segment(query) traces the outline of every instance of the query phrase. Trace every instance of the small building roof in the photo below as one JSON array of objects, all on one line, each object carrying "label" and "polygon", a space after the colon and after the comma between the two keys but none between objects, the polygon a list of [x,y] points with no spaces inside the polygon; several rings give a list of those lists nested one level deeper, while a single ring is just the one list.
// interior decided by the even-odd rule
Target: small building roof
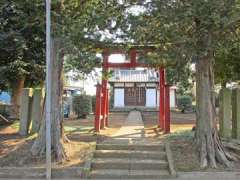
[{"label": "small building roof", "polygon": [[158,77],[156,72],[152,70],[126,70],[118,69],[120,70],[115,70],[112,77],[108,80],[111,82],[158,82]]},{"label": "small building roof", "polygon": [[77,90],[82,91],[84,88],[83,87],[75,86],[64,86],[64,90]]}]

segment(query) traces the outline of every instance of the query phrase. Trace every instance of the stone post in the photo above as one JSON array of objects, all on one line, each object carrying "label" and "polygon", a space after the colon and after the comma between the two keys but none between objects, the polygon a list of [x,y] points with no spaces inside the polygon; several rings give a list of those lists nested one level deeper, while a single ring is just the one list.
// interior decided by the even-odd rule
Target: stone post
[{"label": "stone post", "polygon": [[232,134],[233,138],[240,139],[240,90],[238,87],[237,89],[233,89],[232,96]]},{"label": "stone post", "polygon": [[98,84],[96,86],[96,99],[95,114],[95,132],[100,132],[100,127],[101,121],[100,123],[101,119],[101,107],[102,109],[101,104],[101,86],[102,85]]},{"label": "stone post", "polygon": [[33,92],[32,88],[24,88],[22,94],[20,106],[20,121],[19,134],[24,136],[28,135],[31,119],[31,110],[32,98]]},{"label": "stone post", "polygon": [[31,114],[32,126],[31,132],[34,133],[38,132],[38,131],[40,127],[41,122],[43,114],[43,105],[44,97],[44,93],[43,89],[37,88],[35,89],[34,90],[32,104],[32,110]]},{"label": "stone post", "polygon": [[219,124],[220,136],[226,138],[231,138],[232,135],[231,130],[232,123],[231,120],[231,91],[230,89],[222,88],[220,92],[220,101],[219,120]]},{"label": "stone post", "polygon": [[69,112],[69,117],[72,118],[74,117],[74,113],[73,104],[73,98],[71,95],[69,98],[68,96],[69,109],[70,107]]}]

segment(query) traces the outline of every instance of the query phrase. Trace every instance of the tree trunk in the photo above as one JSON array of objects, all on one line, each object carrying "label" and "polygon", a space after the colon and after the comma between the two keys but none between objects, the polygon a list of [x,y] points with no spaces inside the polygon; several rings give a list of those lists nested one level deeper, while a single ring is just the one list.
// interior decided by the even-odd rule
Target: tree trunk
[{"label": "tree trunk", "polygon": [[[52,86],[52,90],[51,94],[52,98],[51,104],[52,114],[51,112],[52,119],[51,126],[52,146],[52,150],[58,162],[61,162],[66,159],[66,152],[65,154],[63,143],[65,142],[66,138],[64,134],[63,123],[62,97],[63,91],[63,80],[62,76],[63,62],[63,54],[60,49],[61,49],[61,40],[56,38],[54,39],[53,37],[52,42],[52,53],[51,58],[52,64],[52,80],[51,78]],[[46,147],[46,125],[45,116],[43,116],[44,118],[40,129],[39,134],[32,147],[31,151],[33,155],[36,155],[45,153]]]},{"label": "tree trunk", "polygon": [[196,132],[195,136],[199,151],[201,168],[205,168],[209,165],[214,168],[216,168],[218,162],[227,166],[227,167],[231,166],[229,161],[230,155],[226,153],[220,140],[218,135],[216,118],[215,103],[214,87],[213,64],[213,59],[211,55],[203,57],[197,60],[196,65],[196,80],[197,88],[196,86],[197,95],[196,99],[197,107],[197,117]]},{"label": "tree trunk", "polygon": [[25,78],[23,77],[20,78],[15,81],[12,85],[11,103],[12,107],[11,108],[10,114],[11,118],[16,119],[20,118],[19,117],[19,110],[21,97],[23,88],[24,88],[24,84]]}]

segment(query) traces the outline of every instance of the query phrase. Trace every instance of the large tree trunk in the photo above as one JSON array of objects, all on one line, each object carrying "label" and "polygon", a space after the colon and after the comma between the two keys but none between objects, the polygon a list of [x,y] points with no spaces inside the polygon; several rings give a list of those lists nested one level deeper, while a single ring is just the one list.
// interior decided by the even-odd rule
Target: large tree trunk
[{"label": "large tree trunk", "polygon": [[[61,49],[61,40],[59,39],[53,38],[52,41],[52,56],[51,54],[52,60],[52,80],[51,78],[52,86],[52,90],[51,94],[52,98],[51,107],[52,112],[51,115],[52,119],[51,126],[52,148],[52,150],[58,162],[65,160],[66,156],[64,149],[63,143],[65,142],[66,138],[64,134],[63,123],[62,101],[63,87],[62,68],[63,70],[63,54],[60,49]],[[39,134],[33,145],[31,150],[33,155],[36,155],[45,153],[46,147],[46,125],[45,116],[43,116],[44,118],[40,129]]]},{"label": "large tree trunk", "polygon": [[23,88],[24,88],[24,83],[25,79],[26,78],[22,77],[18,79],[12,84],[11,102],[12,108],[11,106],[10,114],[11,118],[16,119],[20,118],[19,117],[19,110],[21,97]]},{"label": "large tree trunk", "polygon": [[196,65],[196,80],[197,88],[196,86],[197,96],[196,98],[197,102],[197,119],[196,132],[195,136],[197,144],[199,148],[200,158],[200,162],[202,169],[209,165],[214,168],[218,167],[217,166],[217,162],[229,166],[230,164],[229,160],[230,156],[226,153],[220,140],[218,134],[216,118],[215,103],[214,87],[213,66],[213,61],[214,63],[213,57],[211,55],[203,57],[197,60]]}]

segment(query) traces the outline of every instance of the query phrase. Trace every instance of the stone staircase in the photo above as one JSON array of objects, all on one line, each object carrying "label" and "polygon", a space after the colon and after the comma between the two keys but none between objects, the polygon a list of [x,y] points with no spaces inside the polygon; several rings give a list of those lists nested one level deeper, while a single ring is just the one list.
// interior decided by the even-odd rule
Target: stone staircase
[{"label": "stone staircase", "polygon": [[171,158],[168,153],[169,149],[169,146],[165,144],[143,144],[145,143],[137,144],[108,144],[97,144],[95,153],[91,162],[91,171],[89,174],[89,179],[159,179],[172,177],[176,176],[174,169],[172,165]]}]

